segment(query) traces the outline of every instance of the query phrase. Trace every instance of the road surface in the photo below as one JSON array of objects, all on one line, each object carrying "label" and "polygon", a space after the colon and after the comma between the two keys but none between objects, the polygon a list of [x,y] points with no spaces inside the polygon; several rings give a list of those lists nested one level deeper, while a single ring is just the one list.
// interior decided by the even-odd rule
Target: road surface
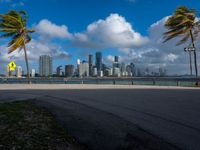
[{"label": "road surface", "polygon": [[35,99],[35,103],[48,109],[61,121],[71,135],[76,138],[89,149],[99,150],[130,149],[170,149],[200,150],[200,89],[180,88],[143,88],[113,88],[104,89],[102,88],[82,88],[72,89],[68,88],[44,90],[44,88],[38,89],[34,88],[26,89],[20,88],[22,89],[13,88],[12,90],[0,88],[0,98],[1,102],[7,101],[29,99]]}]

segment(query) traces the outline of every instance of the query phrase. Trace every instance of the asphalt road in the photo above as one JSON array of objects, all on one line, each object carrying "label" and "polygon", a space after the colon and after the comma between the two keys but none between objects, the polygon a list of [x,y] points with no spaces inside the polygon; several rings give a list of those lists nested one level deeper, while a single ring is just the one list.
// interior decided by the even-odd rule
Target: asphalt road
[{"label": "asphalt road", "polygon": [[200,90],[184,89],[113,89],[76,89],[72,90],[69,89],[65,90],[0,90],[0,101],[31,99],[35,99],[36,104],[43,106],[50,110],[62,123],[65,126],[69,133],[77,139],[89,149],[99,150],[136,149],[163,149],[161,150],[170,149],[200,150]]}]

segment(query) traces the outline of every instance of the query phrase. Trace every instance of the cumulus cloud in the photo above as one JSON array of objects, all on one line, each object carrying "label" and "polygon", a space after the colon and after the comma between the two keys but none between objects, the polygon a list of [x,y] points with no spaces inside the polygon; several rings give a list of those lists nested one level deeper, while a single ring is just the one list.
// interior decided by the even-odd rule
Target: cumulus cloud
[{"label": "cumulus cloud", "polygon": [[[178,46],[176,46],[176,44],[180,38],[180,37],[171,40],[165,43],[163,43],[163,33],[166,32],[166,28],[164,26],[165,23],[168,18],[168,16],[152,24],[149,28],[149,43],[144,46],[142,46],[136,49],[137,48],[126,48],[120,49],[120,50],[122,57],[121,56],[122,61],[129,62],[133,62],[138,65],[136,66],[139,67],[145,67],[156,68],[163,67],[167,69],[169,74],[184,74],[189,72],[188,65],[189,61],[189,57],[187,53],[184,52],[184,47],[185,47],[189,46],[190,42],[188,42],[182,45]],[[197,47],[199,46],[198,44]]]},{"label": "cumulus cloud", "polygon": [[[53,43],[49,44],[50,43],[44,43],[34,39],[29,43],[27,45],[27,52],[29,60],[34,62],[38,60],[40,55],[49,55],[53,57],[55,59],[68,59],[71,57],[69,53],[64,50],[58,45]],[[6,46],[4,45],[0,47],[1,51],[0,56],[0,63],[7,63],[11,60],[14,60],[19,61],[24,60],[24,51],[22,50],[17,50],[10,54],[8,54],[8,51]]]},{"label": "cumulus cloud", "polygon": [[72,42],[74,46],[76,46],[84,48],[129,48],[138,47],[147,43],[149,40],[148,38],[143,36],[139,33],[135,31],[130,23],[126,21],[126,19],[118,14],[112,14],[109,16],[104,20],[99,20],[89,25],[88,26],[85,32],[77,33],[74,34],[73,40]]},{"label": "cumulus cloud", "polygon": [[64,25],[57,25],[46,19],[42,19],[44,20],[41,20],[38,24],[34,26],[34,28],[39,35],[40,33],[40,36],[44,36],[46,38],[71,38],[71,34],[68,31],[68,27]]},{"label": "cumulus cloud", "polygon": [[[55,42],[54,39],[56,39],[57,43],[59,39],[68,38],[71,36],[68,32],[67,27],[63,25],[59,26],[45,19],[42,19],[34,28],[38,31],[35,33],[39,36],[34,36],[34,37],[31,42],[26,45],[27,47],[27,52],[29,61],[31,66],[37,67],[38,65],[39,56],[42,55],[48,55],[52,56],[54,60],[67,60],[71,58],[71,55],[60,45]],[[17,50],[9,55],[8,52],[6,45],[2,45],[0,48],[0,64],[1,64],[0,68],[5,74],[5,69],[9,61],[13,60],[16,61],[17,65],[21,65],[25,67],[24,58],[24,52],[22,49],[21,51]],[[49,37],[45,39],[47,40],[41,40],[41,36],[42,38]]]},{"label": "cumulus cloud", "polygon": [[[39,37],[35,38],[32,42],[27,45],[29,59],[32,61],[38,60],[39,55],[47,54],[52,55],[55,59],[58,58],[66,59],[70,58],[70,54],[59,45],[55,43],[53,39],[60,40],[69,40],[67,41],[73,45],[70,46],[81,48],[81,50],[85,52],[89,49],[107,49],[111,48],[117,50],[119,53],[121,62],[134,62],[138,68],[145,68],[147,67],[157,69],[160,67],[166,68],[170,74],[183,74],[189,72],[188,65],[189,61],[189,57],[187,53],[185,53],[183,49],[188,46],[190,42],[180,46],[175,46],[179,38],[163,43],[163,34],[167,29],[163,26],[168,18],[168,16],[154,23],[149,27],[148,32],[149,32],[148,36],[143,36],[139,33],[135,31],[130,23],[126,21],[126,19],[118,14],[112,14],[103,20],[101,19],[90,24],[89,24],[84,32],[70,33],[66,25],[58,25],[46,19],[41,20],[38,24],[34,25],[34,29],[35,28]],[[16,52],[11,55],[8,55],[6,49],[2,46],[3,51],[1,51],[0,59],[0,63],[6,63],[10,60],[8,59],[13,57],[17,60],[24,60],[23,50],[20,53]],[[112,55],[108,55],[105,59],[105,61],[110,63],[113,62],[114,58]],[[200,43],[197,43],[197,47],[200,48]],[[41,36],[43,38],[49,40],[41,40]]]}]

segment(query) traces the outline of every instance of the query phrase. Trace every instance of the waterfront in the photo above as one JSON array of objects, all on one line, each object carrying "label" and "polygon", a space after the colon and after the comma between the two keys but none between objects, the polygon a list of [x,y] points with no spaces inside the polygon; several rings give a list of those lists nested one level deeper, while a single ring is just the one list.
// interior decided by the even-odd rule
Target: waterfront
[{"label": "waterfront", "polygon": [[[31,83],[34,84],[100,84],[107,85],[105,84],[112,85],[144,85],[163,86],[187,86],[191,87],[195,86],[195,83],[200,81],[200,78],[196,79],[197,78],[177,77],[144,77],[124,78],[60,78],[53,77],[49,78],[31,78]],[[25,78],[0,78],[0,84],[22,84],[27,83],[27,79]]]}]

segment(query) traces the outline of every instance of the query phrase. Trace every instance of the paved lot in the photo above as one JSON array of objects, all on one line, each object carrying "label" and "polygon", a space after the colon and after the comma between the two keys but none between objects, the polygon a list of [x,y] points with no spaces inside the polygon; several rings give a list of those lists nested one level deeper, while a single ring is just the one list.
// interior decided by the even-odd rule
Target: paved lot
[{"label": "paved lot", "polygon": [[68,88],[45,90],[45,88],[40,88],[40,91],[35,88],[15,90],[17,88],[3,90],[3,87],[0,87],[0,100],[5,101],[19,99],[30,99],[37,98],[36,103],[47,108],[61,120],[64,125],[71,134],[84,144],[89,145],[91,149],[121,149],[139,145],[145,145],[140,149],[146,149],[150,148],[157,149],[173,149],[200,150],[200,89],[174,88],[162,88],[156,87],[118,88],[110,87],[106,89],[100,88]]}]

